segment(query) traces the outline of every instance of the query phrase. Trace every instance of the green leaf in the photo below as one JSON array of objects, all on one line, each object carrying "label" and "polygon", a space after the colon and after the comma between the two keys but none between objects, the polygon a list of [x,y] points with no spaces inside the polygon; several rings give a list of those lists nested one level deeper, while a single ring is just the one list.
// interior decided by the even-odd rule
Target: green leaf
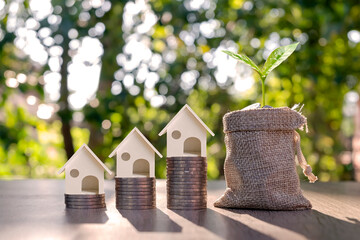
[{"label": "green leaf", "polygon": [[266,61],[263,67],[262,71],[265,77],[274,69],[278,66],[284,61],[294,52],[296,48],[299,43],[295,43],[290,45],[280,47],[274,50],[270,55]]},{"label": "green leaf", "polygon": [[224,50],[222,51],[227,54],[233,58],[242,62],[248,65],[258,72],[260,75],[261,77],[262,73],[260,69],[250,58],[245,55],[241,54],[237,54],[230,51]]}]

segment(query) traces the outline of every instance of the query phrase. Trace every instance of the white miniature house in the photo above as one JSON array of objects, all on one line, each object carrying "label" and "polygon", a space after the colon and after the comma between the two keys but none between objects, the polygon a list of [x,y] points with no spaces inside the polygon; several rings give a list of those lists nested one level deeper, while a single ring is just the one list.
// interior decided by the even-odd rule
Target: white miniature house
[{"label": "white miniature house", "polygon": [[186,104],[173,118],[158,135],[160,136],[167,133],[167,157],[195,156],[206,157],[206,149],[207,131],[213,136],[215,135],[196,114],[190,107]]},{"label": "white miniature house", "polygon": [[65,171],[65,194],[104,194],[104,170],[111,175],[112,173],[105,165],[86,144],[83,144],[57,173],[60,174]]},{"label": "white miniature house", "polygon": [[116,177],[126,178],[127,177],[155,177],[155,153],[161,158],[163,157],[158,150],[153,146],[139,130],[135,127],[117,147],[113,151],[109,156],[110,158],[116,155]]}]

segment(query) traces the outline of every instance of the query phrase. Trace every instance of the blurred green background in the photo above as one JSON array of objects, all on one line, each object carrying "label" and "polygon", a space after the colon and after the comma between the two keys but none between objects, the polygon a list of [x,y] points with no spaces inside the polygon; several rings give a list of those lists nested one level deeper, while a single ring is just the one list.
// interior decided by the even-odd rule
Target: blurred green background
[{"label": "blurred green background", "polygon": [[[208,179],[223,178],[223,164],[225,157],[224,135],[222,131],[222,117],[226,112],[239,109],[261,100],[261,85],[257,75],[249,68],[228,57],[220,51],[225,49],[245,53],[258,64],[262,64],[272,50],[279,46],[299,42],[299,46],[292,56],[272,73],[267,80],[267,104],[276,107],[293,105],[297,103],[305,104],[303,114],[308,117],[309,133],[301,132],[303,153],[321,181],[354,180],[354,165],[353,158],[354,117],[357,111],[360,71],[360,6],[358,1],[324,0],[315,1],[275,0],[246,1],[242,0],[158,0],[146,1],[70,0],[64,1],[34,0],[30,1],[14,0],[0,2],[0,178],[57,178],[56,172],[82,143],[87,143],[108,166],[114,169],[115,161],[106,157],[134,126],[138,127],[160,152],[166,155],[166,137],[158,137],[158,133],[184,104],[188,103],[216,135],[208,138]],[[165,178],[165,158],[156,160],[156,177]],[[305,181],[301,173],[300,178]]]}]

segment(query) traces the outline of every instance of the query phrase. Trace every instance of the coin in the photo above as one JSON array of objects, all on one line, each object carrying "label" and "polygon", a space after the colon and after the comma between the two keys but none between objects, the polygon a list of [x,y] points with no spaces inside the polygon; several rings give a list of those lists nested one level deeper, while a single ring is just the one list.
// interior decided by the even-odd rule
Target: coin
[{"label": "coin", "polygon": [[190,191],[203,190],[205,191],[207,187],[206,184],[178,184],[170,183],[172,184],[166,183],[168,184],[167,189],[170,190],[173,188],[175,190],[188,190]]},{"label": "coin", "polygon": [[80,199],[89,198],[104,198],[105,196],[105,194],[64,194],[65,196],[65,198],[82,198]]},{"label": "coin", "polygon": [[189,207],[179,206],[167,205],[167,208],[173,210],[196,210],[205,209],[208,207],[205,205],[195,206]]},{"label": "coin", "polygon": [[167,192],[168,197],[169,195],[184,196],[196,196],[207,197],[207,192],[187,192],[179,191],[175,192],[177,191],[173,191],[171,192]]},{"label": "coin", "polygon": [[105,204],[104,206],[80,206],[66,205],[66,208],[75,209],[93,209],[106,208]]},{"label": "coin", "polygon": [[93,204],[85,203],[87,204],[81,203],[77,203],[71,202],[73,203],[66,203],[67,207],[68,205],[71,206],[104,206],[107,204],[103,203],[91,203]]},{"label": "coin", "polygon": [[133,207],[140,206],[138,207],[147,206],[156,206],[156,203],[155,202],[151,203],[128,203],[116,202],[116,206],[129,207]]},{"label": "coin", "polygon": [[136,196],[141,195],[146,196],[144,195],[148,196],[155,195],[155,191],[128,191],[120,190],[116,189],[116,194],[119,195],[127,195]]},{"label": "coin", "polygon": [[156,179],[153,177],[137,177],[135,178],[115,178],[115,181],[124,182],[151,182],[149,181],[154,182]]},{"label": "coin", "polygon": [[176,171],[176,170],[171,172],[167,171],[167,176],[171,176],[188,177],[193,177],[198,178],[205,177],[206,179],[207,175],[207,172],[201,171],[195,172],[197,173],[193,172],[194,173],[183,171]]},{"label": "coin", "polygon": [[205,173],[205,171],[193,170],[181,170],[183,169],[179,170],[180,169],[172,170],[169,169],[166,171],[168,175],[170,174],[187,175],[202,175],[207,174],[207,170]]},{"label": "coin", "polygon": [[189,159],[185,160],[187,159],[179,159],[175,160],[171,159],[167,159],[166,162],[169,163],[192,163],[203,164],[207,164],[207,161],[205,160],[198,160],[194,159],[196,160]]},{"label": "coin", "polygon": [[173,199],[206,199],[206,196],[208,195],[191,195],[185,196],[174,194],[167,194],[167,197]]},{"label": "coin", "polygon": [[130,199],[151,199],[155,198],[156,195],[155,194],[151,195],[131,195],[121,194],[117,194],[116,196],[117,198]]},{"label": "coin", "polygon": [[155,189],[141,190],[134,190],[130,189],[116,188],[115,191],[116,189],[116,194],[129,195],[150,195],[155,194]]},{"label": "coin", "polygon": [[131,210],[144,210],[156,208],[156,206],[155,205],[149,206],[128,206],[116,205],[117,210],[118,209]]},{"label": "coin", "polygon": [[181,160],[186,161],[184,160],[191,161],[202,161],[206,160],[206,157],[202,157],[198,156],[196,157],[189,157],[183,156],[181,157],[167,157],[166,160],[174,161]]},{"label": "coin", "polygon": [[178,182],[171,182],[167,181],[168,187],[171,187],[179,189],[184,188],[191,190],[192,189],[202,189],[202,188],[206,189],[207,186],[206,183],[192,183],[182,182],[184,183]]},{"label": "coin", "polygon": [[191,194],[200,194],[207,193],[207,192],[206,188],[189,189],[183,188],[184,189],[180,188],[176,188],[172,187],[174,188],[167,188],[167,193],[170,194],[182,194],[186,195]]},{"label": "coin", "polygon": [[155,204],[155,201],[132,201],[134,202],[128,201],[120,201],[116,200],[116,205],[126,205],[130,206],[137,205],[151,205]]},{"label": "coin", "polygon": [[75,200],[65,200],[65,203],[69,203],[82,204],[92,204],[105,203],[105,200],[91,201]]},{"label": "coin", "polygon": [[178,182],[187,182],[191,183],[192,182],[196,182],[207,183],[207,179],[206,176],[199,177],[193,176],[195,177],[186,176],[170,175],[167,176],[167,181]]},{"label": "coin", "polygon": [[206,167],[207,165],[206,163],[202,163],[186,162],[167,162],[167,166],[168,166],[172,167],[170,166],[185,167]]},{"label": "coin", "polygon": [[125,189],[131,190],[135,190],[140,191],[150,189],[148,190],[155,189],[155,186],[151,185],[147,186],[141,185],[120,185],[122,186],[117,185],[116,184],[115,189],[117,188],[118,189],[122,189],[127,190]]},{"label": "coin", "polygon": [[207,167],[202,166],[198,167],[200,166],[168,166],[166,167],[167,171],[186,171],[207,172]]},{"label": "coin", "polygon": [[155,181],[132,181],[134,182],[128,181],[116,181],[115,184],[118,185],[154,185],[156,184]]},{"label": "coin", "polygon": [[168,202],[177,203],[198,203],[205,202],[208,200],[204,198],[198,199],[180,199],[172,198],[171,195],[168,199],[167,197]]}]

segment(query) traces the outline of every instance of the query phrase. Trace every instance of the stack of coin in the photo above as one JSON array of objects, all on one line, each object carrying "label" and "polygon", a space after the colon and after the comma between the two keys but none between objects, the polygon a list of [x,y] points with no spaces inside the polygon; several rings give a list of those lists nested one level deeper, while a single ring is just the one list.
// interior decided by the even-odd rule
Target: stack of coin
[{"label": "stack of coin", "polygon": [[65,194],[65,200],[66,208],[77,209],[91,209],[104,208],[106,207],[105,200],[105,194]]},{"label": "stack of coin", "polygon": [[167,160],[167,206],[169,209],[180,210],[202,209],[207,207],[207,164],[206,157],[169,157]]},{"label": "stack of coin", "polygon": [[140,210],[145,209],[152,209],[156,207],[156,194],[155,189],[156,182],[154,177],[139,177],[135,178],[115,178],[116,188],[115,186],[116,194],[116,207],[119,209],[136,209]]}]

